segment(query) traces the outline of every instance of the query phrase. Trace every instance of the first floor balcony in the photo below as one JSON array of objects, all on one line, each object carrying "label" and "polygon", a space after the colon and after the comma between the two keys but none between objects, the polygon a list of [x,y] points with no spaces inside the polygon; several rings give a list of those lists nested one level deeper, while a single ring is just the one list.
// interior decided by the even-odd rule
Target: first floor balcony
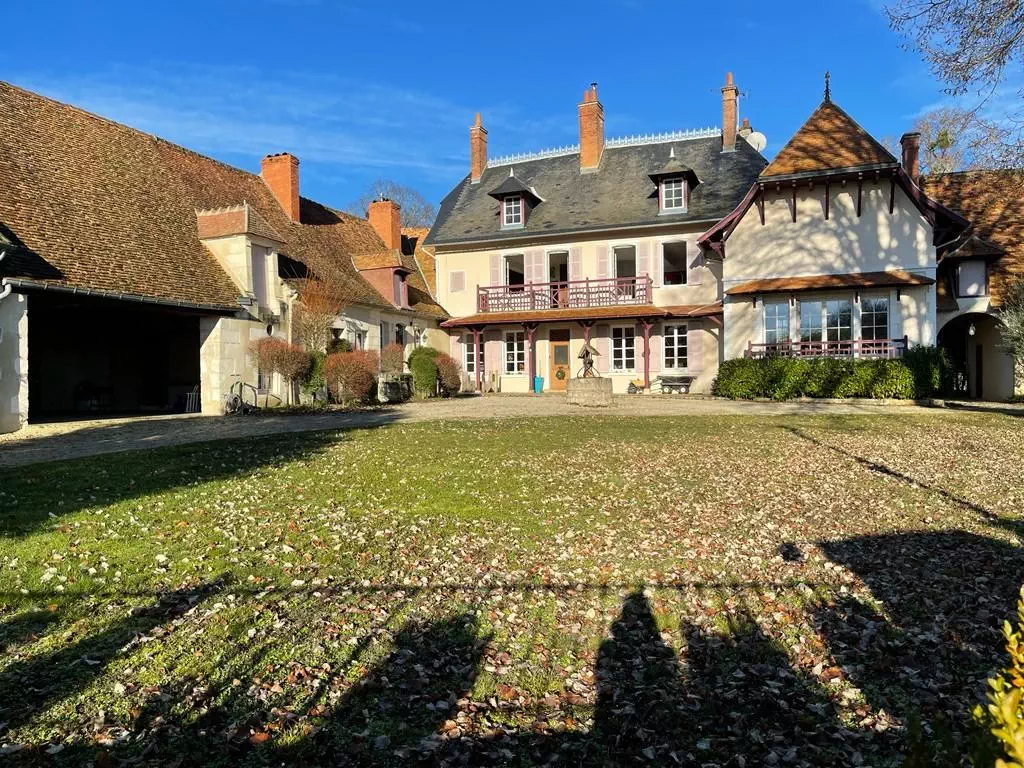
[{"label": "first floor balcony", "polygon": [[572,309],[652,304],[652,280],[648,275],[636,276],[490,286],[482,286],[477,289],[477,313],[501,312],[534,311],[549,309]]},{"label": "first floor balcony", "polygon": [[908,347],[908,337],[897,338],[846,340],[784,341],[765,343],[748,342],[744,355],[748,358],[783,357],[794,358],[818,358],[822,357],[856,359],[889,359],[902,357]]}]

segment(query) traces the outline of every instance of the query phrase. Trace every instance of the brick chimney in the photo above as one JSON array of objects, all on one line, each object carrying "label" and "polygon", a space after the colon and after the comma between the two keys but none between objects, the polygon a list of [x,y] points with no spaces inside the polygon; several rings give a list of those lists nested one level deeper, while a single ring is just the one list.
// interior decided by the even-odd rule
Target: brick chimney
[{"label": "brick chimney", "polygon": [[381,198],[370,203],[368,213],[368,221],[383,241],[387,248],[393,250],[401,250],[400,206],[393,201],[386,198]]},{"label": "brick chimney", "polygon": [[261,163],[261,176],[289,218],[296,222],[300,220],[299,185],[298,158],[288,153],[279,153],[265,156]]},{"label": "brick chimney", "polygon": [[902,149],[902,165],[904,170],[915,184],[919,184],[920,168],[919,160],[920,138],[920,133],[914,132],[908,132],[901,137],[900,142]]},{"label": "brick chimney", "polygon": [[471,183],[478,183],[487,166],[487,131],[482,125],[479,111],[475,117],[475,123],[470,128],[470,150],[471,172]]},{"label": "brick chimney", "polygon": [[732,73],[728,71],[725,85],[721,88],[722,98],[722,152],[730,152],[735,150],[737,134],[738,102],[738,88],[735,86]]},{"label": "brick chimney", "polygon": [[581,172],[595,171],[599,168],[605,144],[603,107],[597,97],[597,83],[593,83],[584,93],[582,102],[578,105],[579,117],[580,151],[580,168]]}]

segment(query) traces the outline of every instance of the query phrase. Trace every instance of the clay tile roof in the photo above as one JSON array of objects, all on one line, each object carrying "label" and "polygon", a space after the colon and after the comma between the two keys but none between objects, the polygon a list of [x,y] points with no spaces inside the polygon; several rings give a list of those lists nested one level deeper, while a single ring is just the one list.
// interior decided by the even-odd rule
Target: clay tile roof
[{"label": "clay tile roof", "polygon": [[795,292],[841,288],[867,288],[930,285],[936,282],[931,277],[902,270],[889,270],[891,271],[824,275],[800,276],[752,280],[725,290],[726,295],[738,296],[768,293]]},{"label": "clay tile roof", "polygon": [[[0,276],[52,281],[76,287],[236,309],[241,291],[199,239],[197,213],[241,206],[249,210],[245,231],[283,243],[280,253],[330,283],[344,301],[393,310],[393,305],[362,277],[353,264],[353,257],[385,250],[383,243],[367,221],[329,208],[307,198],[300,198],[300,222],[290,220],[260,177],[108,120],[0,81],[0,230],[20,242],[19,255],[0,262]],[[417,311],[444,317],[421,281],[419,291],[410,286],[410,297],[418,296]]]},{"label": "clay tile roof", "polygon": [[241,205],[212,210],[196,212],[198,235],[201,240],[241,234],[249,234],[280,243],[284,242],[283,237],[275,231],[258,212],[246,203]]},{"label": "clay tile roof", "polygon": [[889,152],[842,109],[830,101],[823,101],[760,175],[761,179],[773,178],[865,167],[894,166],[898,163],[896,158]]},{"label": "clay tile roof", "polygon": [[436,261],[433,247],[421,245],[429,232],[429,228],[423,227],[402,227],[402,234],[409,244],[409,250],[413,251],[413,259],[418,267],[430,296],[436,296]]},{"label": "clay tile roof", "polygon": [[353,262],[358,270],[366,270],[384,268],[391,268],[404,267],[401,256],[397,251],[391,250],[384,250],[375,252],[357,255],[353,256]]},{"label": "clay tile roof", "polygon": [[1006,253],[993,264],[990,274],[990,290],[994,304],[998,304],[1007,283],[1015,277],[1024,277],[1024,197],[1020,185],[1021,171],[981,170],[927,176],[922,179],[922,189],[932,198],[961,214],[971,222],[974,234],[1002,249]]}]

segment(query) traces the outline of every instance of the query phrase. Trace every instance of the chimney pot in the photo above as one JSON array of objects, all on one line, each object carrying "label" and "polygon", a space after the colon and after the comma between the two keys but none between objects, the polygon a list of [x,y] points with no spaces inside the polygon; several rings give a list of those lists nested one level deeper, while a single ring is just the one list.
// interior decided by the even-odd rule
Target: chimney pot
[{"label": "chimney pot", "polygon": [[367,215],[368,221],[383,241],[386,248],[393,250],[401,250],[401,235],[400,206],[392,200],[382,197],[370,203]]},{"label": "chimney pot", "polygon": [[487,130],[483,127],[480,114],[478,111],[475,116],[475,123],[469,128],[470,147],[471,183],[478,183],[487,167]]},{"label": "chimney pot", "polygon": [[597,85],[595,81],[584,93],[583,101],[578,105],[579,117],[580,149],[580,168],[582,172],[594,171],[599,168],[605,144],[603,107],[597,97]]},{"label": "chimney pot", "polygon": [[920,133],[916,132],[908,132],[901,137],[900,142],[902,149],[902,165],[904,170],[915,184],[920,184],[920,165],[919,160],[920,138]]},{"label": "chimney pot", "polygon": [[735,85],[732,72],[728,72],[726,76],[726,84],[721,88],[722,96],[722,152],[730,152],[735,150],[737,134],[738,110],[738,89]]},{"label": "chimney pot", "polygon": [[300,218],[299,181],[298,158],[288,153],[278,153],[265,156],[261,162],[261,176],[289,219],[298,222]]}]

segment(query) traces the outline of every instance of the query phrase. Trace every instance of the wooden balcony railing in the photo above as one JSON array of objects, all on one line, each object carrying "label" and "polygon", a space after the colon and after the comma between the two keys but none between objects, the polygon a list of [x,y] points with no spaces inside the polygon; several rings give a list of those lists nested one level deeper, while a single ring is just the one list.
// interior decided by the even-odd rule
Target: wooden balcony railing
[{"label": "wooden balcony railing", "polygon": [[766,343],[756,344],[749,341],[744,356],[750,358],[779,357],[821,357],[863,359],[897,358],[902,356],[908,347],[908,340],[906,336],[899,339],[855,340],[843,341],[810,341]]},{"label": "wooden balcony railing", "polygon": [[481,313],[492,312],[531,311],[551,309],[587,308],[626,305],[640,305],[652,303],[652,279],[648,276],[637,276],[515,285],[487,286],[478,287],[477,311]]}]

